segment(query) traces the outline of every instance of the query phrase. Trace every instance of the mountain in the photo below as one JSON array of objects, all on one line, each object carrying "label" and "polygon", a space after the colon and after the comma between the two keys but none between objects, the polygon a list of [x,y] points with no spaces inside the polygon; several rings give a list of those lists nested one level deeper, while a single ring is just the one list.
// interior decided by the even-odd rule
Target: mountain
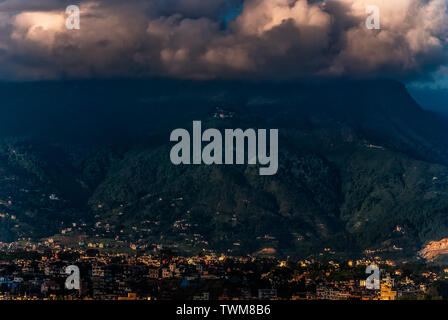
[{"label": "mountain", "polygon": [[[203,82],[157,79],[151,81],[111,80],[0,84],[0,179],[4,182],[0,189],[0,199],[4,217],[0,219],[0,241],[11,241],[19,237],[38,238],[55,234],[74,223],[92,225],[91,233],[114,239],[173,245],[180,251],[193,252],[208,249],[236,254],[274,252],[280,255],[303,255],[334,252],[353,256],[367,249],[398,257],[414,257],[425,244],[448,237],[448,141],[446,119],[420,108],[401,83],[389,80],[339,80],[308,82]],[[170,148],[169,134],[175,127],[191,130],[192,120],[201,120],[204,128],[279,128],[279,170],[276,176],[259,176],[257,166],[218,166],[172,165],[169,158]],[[217,107],[230,117],[213,117]]]}]

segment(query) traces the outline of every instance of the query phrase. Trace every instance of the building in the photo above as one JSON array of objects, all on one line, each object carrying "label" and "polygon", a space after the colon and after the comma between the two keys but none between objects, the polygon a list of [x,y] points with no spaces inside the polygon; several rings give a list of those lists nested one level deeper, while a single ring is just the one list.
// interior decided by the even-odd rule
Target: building
[{"label": "building", "polygon": [[381,285],[380,294],[380,300],[396,300],[397,294],[397,292],[392,290],[392,284],[386,282]]},{"label": "building", "polygon": [[277,297],[277,290],[275,289],[259,289],[258,292],[258,296],[259,300],[265,300],[276,299]]}]

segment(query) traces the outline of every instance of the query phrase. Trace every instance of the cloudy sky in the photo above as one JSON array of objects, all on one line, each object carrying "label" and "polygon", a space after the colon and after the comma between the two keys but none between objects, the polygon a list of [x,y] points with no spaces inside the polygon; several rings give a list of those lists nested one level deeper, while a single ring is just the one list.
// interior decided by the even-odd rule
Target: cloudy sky
[{"label": "cloudy sky", "polygon": [[[199,79],[222,78],[292,78],[347,76],[366,77],[391,77],[403,81],[416,90],[444,90],[448,88],[448,0],[180,0],[81,0],[0,0],[0,80],[24,80],[99,77],[135,77],[164,76]],[[81,12],[81,30],[67,30],[65,8],[69,5],[79,5]],[[373,4],[380,8],[381,30],[369,30],[365,23],[367,16],[366,7]]]}]

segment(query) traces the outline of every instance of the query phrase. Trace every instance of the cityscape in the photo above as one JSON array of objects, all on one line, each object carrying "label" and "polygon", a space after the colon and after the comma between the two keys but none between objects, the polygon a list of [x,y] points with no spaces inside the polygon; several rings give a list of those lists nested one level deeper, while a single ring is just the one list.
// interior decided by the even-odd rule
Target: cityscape
[{"label": "cityscape", "polygon": [[[73,249],[63,248],[56,248],[52,241],[30,249],[17,243],[2,246],[0,267],[0,300],[268,300],[435,300],[446,299],[448,268],[436,265],[432,266],[419,262],[397,264],[390,260],[376,257],[337,261],[329,260],[322,262],[313,259],[295,260],[282,260],[266,256],[249,256],[239,257],[206,253],[188,257],[179,256],[169,249],[155,247],[149,252],[125,252],[119,253],[91,247]],[[70,265],[78,266],[80,273],[80,287],[76,290],[69,290],[65,284],[67,279],[66,268]],[[367,265],[380,267],[381,276],[378,289],[369,289],[367,285],[368,278]]]},{"label": "cityscape", "polygon": [[[90,305],[105,318],[105,311],[129,317],[141,306],[145,317],[193,316],[227,319],[240,316],[275,317],[286,310],[284,319],[306,317],[308,307],[316,318],[322,310],[347,317],[392,316],[369,306],[394,305],[403,317],[403,304],[419,305],[413,301],[448,300],[448,0],[77,0],[0,0],[0,303],[17,311],[30,310],[16,305],[45,306],[46,310],[34,313],[62,318],[70,313],[93,316],[83,308]],[[355,304],[364,305],[361,313],[350,311]],[[53,306],[65,306],[63,313],[53,311]]]}]

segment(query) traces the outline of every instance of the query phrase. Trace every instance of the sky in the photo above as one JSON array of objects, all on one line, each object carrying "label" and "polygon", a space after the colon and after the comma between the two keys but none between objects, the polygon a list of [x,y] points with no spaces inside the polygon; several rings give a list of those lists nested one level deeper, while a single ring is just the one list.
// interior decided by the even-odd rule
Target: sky
[{"label": "sky", "polygon": [[[335,77],[387,77],[405,82],[412,92],[428,97],[432,92],[439,93],[442,100],[430,103],[443,104],[443,94],[448,88],[448,0],[133,0],[68,0],[0,0],[0,80],[28,80],[107,77],[150,77],[157,76],[192,79],[240,78],[247,79],[277,79]],[[69,5],[79,5],[81,12],[81,30],[67,30],[65,8]],[[368,16],[366,9],[370,4],[380,7],[381,30],[369,30],[365,23]]]}]

